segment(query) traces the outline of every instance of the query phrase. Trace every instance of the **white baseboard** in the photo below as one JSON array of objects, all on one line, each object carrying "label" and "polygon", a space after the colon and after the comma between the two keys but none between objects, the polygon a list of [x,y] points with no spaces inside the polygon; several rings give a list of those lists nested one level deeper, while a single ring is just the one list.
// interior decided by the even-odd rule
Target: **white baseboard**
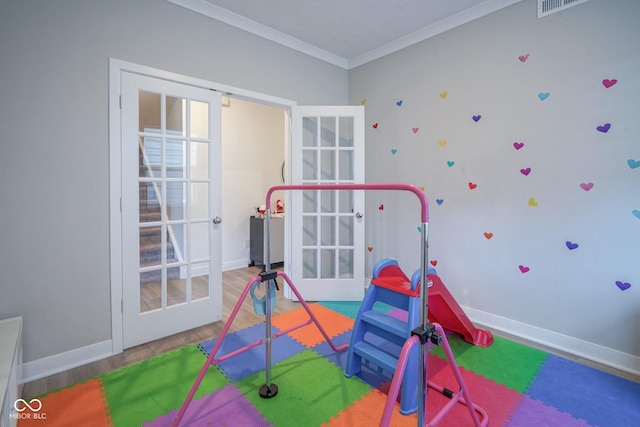
[{"label": "white baseboard", "polygon": [[479,326],[483,326],[500,331],[567,353],[636,375],[640,375],[640,357],[562,334],[530,325],[489,313],[466,307],[462,307],[471,321]]},{"label": "white baseboard", "polygon": [[22,383],[26,383],[71,369],[99,360],[112,356],[112,341],[108,340],[69,351],[22,364]]},{"label": "white baseboard", "polygon": [[242,260],[227,261],[223,262],[222,265],[222,270],[225,271],[232,270],[240,268],[246,268],[249,264],[249,260],[247,259],[240,259]]}]

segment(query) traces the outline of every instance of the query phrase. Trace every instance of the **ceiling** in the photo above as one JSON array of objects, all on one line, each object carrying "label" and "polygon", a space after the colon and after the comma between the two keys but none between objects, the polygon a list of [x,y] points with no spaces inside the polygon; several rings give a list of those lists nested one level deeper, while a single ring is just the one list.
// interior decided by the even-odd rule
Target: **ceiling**
[{"label": "ceiling", "polygon": [[310,55],[346,69],[358,66],[513,4],[522,0],[167,0],[173,3]]}]

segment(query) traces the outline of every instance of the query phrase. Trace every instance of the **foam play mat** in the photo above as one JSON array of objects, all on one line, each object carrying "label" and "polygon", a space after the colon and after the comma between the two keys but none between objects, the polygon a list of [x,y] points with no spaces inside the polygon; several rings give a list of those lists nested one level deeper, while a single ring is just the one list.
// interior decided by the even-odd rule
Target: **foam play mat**
[{"label": "foam play mat", "polygon": [[[348,378],[344,374],[348,350],[337,353],[324,341],[313,324],[273,339],[270,378],[278,387],[278,395],[269,399],[261,398],[257,390],[265,383],[265,349],[263,344],[209,368],[181,422],[181,426],[346,426],[350,427],[378,425],[386,400],[391,379],[388,373],[364,367],[360,373]],[[473,402],[487,411],[490,426],[523,427],[539,426],[562,427],[638,427],[640,420],[640,384],[498,337],[490,347],[480,347],[469,344],[456,334],[449,334],[448,339]],[[46,419],[21,419],[17,426],[148,426],[159,427],[170,426],[215,343],[214,339],[195,345],[190,345],[39,397]],[[319,303],[309,305],[337,346],[348,343],[356,311],[351,303]],[[455,390],[456,382],[440,346],[430,349],[428,357],[428,380]],[[254,342],[265,334],[264,322],[228,335],[217,353],[223,355]],[[465,405],[457,404],[437,426],[465,427],[474,425]],[[273,318],[273,333],[285,330],[308,315],[301,308]],[[430,420],[448,401],[447,397],[428,388],[426,420]],[[417,426],[417,414],[401,415],[397,402],[390,426]]]}]

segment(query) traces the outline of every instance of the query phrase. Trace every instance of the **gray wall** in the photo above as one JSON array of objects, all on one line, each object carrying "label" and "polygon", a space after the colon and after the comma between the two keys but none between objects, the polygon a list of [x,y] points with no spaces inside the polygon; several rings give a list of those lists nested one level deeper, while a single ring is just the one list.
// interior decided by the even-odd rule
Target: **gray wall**
[{"label": "gray wall", "polygon": [[[518,333],[565,343],[571,351],[607,354],[627,363],[626,368],[640,372],[640,218],[632,212],[640,210],[640,167],[632,168],[627,161],[640,161],[640,3],[636,0],[594,0],[539,20],[536,16],[536,0],[527,0],[350,71],[350,103],[366,102],[366,175],[369,182],[401,181],[423,186],[430,201],[430,256],[443,280],[461,304],[472,309],[473,316],[511,327]],[[368,195],[367,268],[385,256],[397,257],[409,275],[419,266],[418,206],[409,196],[389,194]],[[617,79],[619,83],[606,89],[603,79]],[[610,122],[610,132],[602,133],[596,128]],[[514,141],[526,144],[519,150],[514,149]],[[632,285],[622,291],[615,282]],[[529,198],[535,198],[538,206],[528,206]],[[550,93],[543,102],[537,94]],[[579,185],[592,183],[588,192]],[[579,246],[570,250],[566,241]],[[519,170],[532,168],[527,176]],[[523,274],[518,266],[530,269]],[[528,54],[524,63],[518,57]],[[469,182],[478,184],[472,191]],[[471,118],[480,115],[478,123]]]},{"label": "gray wall", "polygon": [[108,57],[115,58],[296,101],[300,104],[343,104],[347,102],[348,76],[346,71],[217,22],[162,0],[26,0],[0,2],[0,138],[2,149],[0,159],[0,233],[0,318],[18,315],[24,316],[24,360],[28,362],[111,339],[109,256],[108,72]]}]

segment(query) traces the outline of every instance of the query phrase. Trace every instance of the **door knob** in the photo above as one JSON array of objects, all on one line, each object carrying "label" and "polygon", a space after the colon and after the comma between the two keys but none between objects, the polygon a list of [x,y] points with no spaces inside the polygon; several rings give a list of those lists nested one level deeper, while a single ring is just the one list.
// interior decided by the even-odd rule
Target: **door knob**
[{"label": "door knob", "polygon": [[361,212],[357,212],[355,216],[356,216],[357,219],[359,219],[363,218],[363,213]]},{"label": "door knob", "polygon": [[223,221],[222,220],[219,216],[215,216],[217,217],[214,217],[212,221],[214,225],[215,224],[219,224]]}]

